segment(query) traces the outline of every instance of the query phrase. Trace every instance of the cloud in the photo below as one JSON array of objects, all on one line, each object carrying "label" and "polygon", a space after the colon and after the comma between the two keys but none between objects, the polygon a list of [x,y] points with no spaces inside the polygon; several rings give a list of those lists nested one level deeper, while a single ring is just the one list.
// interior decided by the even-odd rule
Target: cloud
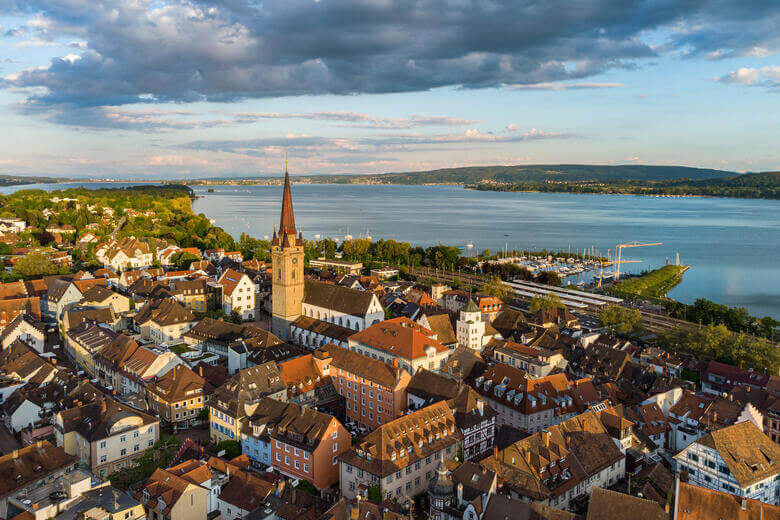
[{"label": "cloud", "polygon": [[743,67],[722,76],[714,79],[719,82],[729,84],[753,86],[763,86],[772,89],[776,89],[780,88],[780,66],[773,65],[757,68]]},{"label": "cloud", "polygon": [[[148,0],[7,0],[9,14],[28,17],[27,27],[37,42],[84,41],[78,61],[54,59],[46,67],[26,69],[0,83],[0,88],[32,89],[24,106],[62,106],[63,120],[79,107],[122,105],[127,103],[217,101],[302,95],[410,92],[445,87],[473,89],[513,85],[544,86],[562,84],[561,88],[615,88],[580,81],[615,68],[632,68],[662,52],[677,52],[689,57],[732,57],[774,52],[780,44],[777,30],[780,6],[775,0],[685,0],[594,0],[573,9],[570,0],[466,2],[453,3],[446,0],[331,0],[322,3],[309,0],[170,0],[159,2]],[[641,39],[650,31],[666,35],[663,44],[652,46]]]},{"label": "cloud", "polygon": [[389,118],[368,114],[344,111],[337,111],[333,112],[297,113],[235,113],[236,120],[244,122],[254,122],[266,119],[297,119],[339,122],[346,126],[373,129],[405,129],[428,126],[463,126],[475,124],[477,121],[444,116],[412,115],[406,118]]},{"label": "cloud", "polygon": [[627,86],[622,83],[599,83],[595,82],[587,83],[573,83],[567,84],[559,82],[546,82],[544,83],[539,83],[523,85],[508,85],[507,87],[513,90],[521,90],[525,89],[530,90],[551,90],[555,91],[587,89],[601,89],[624,88]]},{"label": "cloud", "polygon": [[460,133],[424,135],[407,133],[353,138],[339,138],[291,134],[285,136],[238,140],[191,141],[180,146],[184,149],[258,157],[282,156],[286,153],[299,158],[308,158],[327,154],[354,155],[362,157],[376,153],[450,150],[456,145],[485,145],[505,143],[517,143],[553,139],[566,139],[576,137],[575,134],[544,131],[533,128],[523,133],[513,134],[497,134],[470,129]]}]

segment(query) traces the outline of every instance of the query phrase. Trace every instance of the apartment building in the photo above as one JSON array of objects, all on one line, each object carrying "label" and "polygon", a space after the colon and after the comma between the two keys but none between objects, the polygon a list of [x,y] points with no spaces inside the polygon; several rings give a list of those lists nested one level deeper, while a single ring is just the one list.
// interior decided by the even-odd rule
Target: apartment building
[{"label": "apartment building", "polygon": [[339,468],[338,457],[351,447],[351,435],[333,416],[293,403],[288,403],[265,397],[257,405],[248,421],[248,428],[241,437],[242,445],[248,457],[257,463],[271,466],[288,477],[308,480],[321,490],[337,482],[339,478]]},{"label": "apartment building", "polygon": [[761,431],[751,421],[745,421],[709,433],[699,438],[674,456],[677,466],[677,473],[686,472],[690,484],[728,493],[774,505],[780,505],[780,447]]},{"label": "apartment building", "polygon": [[450,353],[449,349],[440,343],[433,332],[405,317],[401,317],[380,322],[351,336],[348,341],[349,349],[390,364],[397,361],[399,367],[413,375],[418,369],[439,370],[445,363]]},{"label": "apartment building", "polygon": [[426,490],[440,460],[454,457],[460,445],[461,435],[456,426],[455,419],[447,402],[439,402],[403,416],[377,428],[340,456],[340,488],[343,496],[350,499],[356,496],[359,486],[379,486],[384,500],[410,498]]},{"label": "apartment building", "polygon": [[532,433],[537,432],[576,415],[600,400],[595,387],[590,379],[569,380],[567,376],[561,373],[535,379],[529,379],[523,370],[498,363],[473,380],[472,386],[498,414],[498,422]]},{"label": "apartment building", "polygon": [[493,361],[524,370],[529,378],[547,377],[552,371],[564,371],[569,363],[564,358],[562,349],[552,350],[544,348],[526,345],[512,341],[493,339],[486,346],[485,351]]},{"label": "apartment building", "polygon": [[209,397],[213,389],[205,380],[186,365],[177,365],[159,378],[147,384],[145,388],[150,410],[156,413],[160,418],[178,428],[188,428],[200,423],[199,414],[207,406]]},{"label": "apartment building", "polygon": [[495,471],[509,497],[567,510],[571,508],[573,499],[586,497],[595,487],[608,487],[625,477],[625,456],[607,431],[595,412],[590,410],[536,433],[509,446],[481,462],[483,466]]},{"label": "apartment building", "polygon": [[149,300],[138,313],[134,320],[143,338],[152,340],[159,344],[164,343],[180,342],[181,337],[199,322],[192,312],[173,299]]},{"label": "apartment building", "polygon": [[276,363],[270,362],[265,364],[245,369],[238,372],[214,392],[209,400],[210,418],[210,436],[213,442],[217,443],[226,440],[240,440],[241,431],[252,411],[265,396],[278,400],[285,401],[287,390]]},{"label": "apartment building", "polygon": [[94,473],[103,477],[130,464],[139,457],[159,439],[159,420],[155,417],[138,411],[110,398],[104,397],[97,401],[59,412],[56,416],[54,429],[57,445],[63,447],[66,453],[77,456],[81,464],[89,468]]},{"label": "apartment building", "polygon": [[223,308],[226,314],[230,315],[233,310],[237,312],[243,320],[253,320],[256,314],[255,301],[255,284],[248,275],[236,271],[232,269],[227,269],[217,281],[222,286]]},{"label": "apartment building", "polygon": [[135,496],[142,503],[148,520],[189,520],[206,518],[209,512],[208,508],[209,490],[202,486],[164,469],[158,467]]}]

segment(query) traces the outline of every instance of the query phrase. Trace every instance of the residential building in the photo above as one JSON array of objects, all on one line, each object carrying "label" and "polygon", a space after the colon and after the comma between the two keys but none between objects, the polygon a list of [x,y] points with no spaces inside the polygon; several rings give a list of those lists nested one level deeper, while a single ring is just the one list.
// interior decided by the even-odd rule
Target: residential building
[{"label": "residential building", "polygon": [[533,347],[511,341],[492,339],[486,346],[486,353],[493,361],[522,369],[531,378],[547,377],[552,371],[564,371],[568,364],[561,350],[552,350],[540,347]]},{"label": "residential building", "polygon": [[428,313],[424,313],[417,321],[421,326],[430,330],[435,334],[438,341],[448,348],[453,348],[457,346],[458,340],[450,318],[449,313],[442,313],[436,314]]},{"label": "residential building", "polygon": [[222,308],[222,287],[210,278],[203,277],[192,279],[182,279],[169,281],[169,291],[171,295],[188,309],[195,312],[206,312]]},{"label": "residential building", "polygon": [[97,278],[81,280],[76,280],[65,277],[55,280],[49,284],[47,295],[47,316],[53,320],[59,320],[68,306],[79,302],[83,297],[86,292],[96,286],[107,286],[107,281],[103,278]]},{"label": "residential building", "polygon": [[148,520],[192,520],[206,518],[208,513],[209,490],[202,486],[158,467],[135,496],[143,505]]},{"label": "residential building", "polygon": [[20,516],[33,520],[46,520],[51,519],[68,520],[77,518],[79,513],[89,511],[89,518],[99,518],[106,517],[122,519],[144,520],[145,514],[141,503],[112,487],[108,481],[96,480],[92,474],[80,468],[45,483],[31,492],[23,492],[9,498],[9,502],[17,511],[21,511]]},{"label": "residential building", "polygon": [[483,398],[467,385],[461,385],[457,395],[452,399],[447,401],[455,419],[456,425],[462,436],[462,441],[461,445],[463,457],[466,461],[473,460],[477,461],[492,453],[495,443],[495,438],[497,427],[497,412],[488,405]]},{"label": "residential building", "polygon": [[267,397],[259,401],[248,421],[248,427],[241,437],[242,445],[249,457],[260,464],[272,466],[281,473],[292,478],[307,480],[320,489],[326,488],[339,481],[338,457],[351,447],[351,435],[333,416],[293,403],[287,403]]},{"label": "residential building", "polygon": [[383,321],[351,336],[348,341],[350,350],[378,359],[384,362],[392,364],[393,360],[397,360],[399,367],[413,375],[419,369],[438,370],[444,365],[451,351],[437,340],[434,333],[409,319],[403,317]]},{"label": "residential building", "polygon": [[330,376],[337,393],[345,399],[346,413],[347,420],[358,424],[370,430],[394,420],[402,414],[406,407],[406,389],[411,377],[408,372],[398,367],[397,361],[392,365],[353,351],[332,345],[328,345],[315,352],[314,357],[322,367],[323,373]]},{"label": "residential building", "polygon": [[183,335],[191,329],[198,321],[192,312],[173,299],[166,299],[162,300],[149,300],[135,316],[134,321],[141,334],[142,338],[154,340],[157,344],[167,343],[165,344],[180,343]]},{"label": "residential building", "polygon": [[115,314],[120,315],[129,312],[130,308],[130,299],[123,295],[110,289],[105,285],[95,285],[83,293],[81,301],[78,304],[83,307],[98,308],[103,308],[110,307]]},{"label": "residential building", "polygon": [[468,304],[460,310],[459,316],[456,325],[458,343],[471,349],[481,351],[488,339],[486,335],[486,323],[482,320],[482,316],[481,312],[472,299],[469,299]]},{"label": "residential building", "polygon": [[256,317],[255,298],[255,285],[251,278],[244,273],[240,273],[232,269],[227,269],[217,281],[222,286],[223,308],[224,312],[229,315],[235,310],[243,320],[252,320]]},{"label": "residential building", "polygon": [[503,489],[510,497],[566,510],[570,509],[573,501],[583,498],[590,494],[593,488],[610,486],[625,477],[625,456],[614,442],[594,411],[589,410],[584,413],[570,418],[521,440],[483,460],[481,464],[496,472],[498,478],[504,482]]},{"label": "residential building", "polygon": [[41,486],[41,482],[52,482],[76,468],[78,464],[78,458],[65,452],[62,447],[54,446],[47,440],[43,440],[20,449],[16,449],[0,455],[0,518],[8,518],[8,501],[9,497],[27,493]]},{"label": "residential building", "polygon": [[590,405],[597,403],[600,399],[591,379],[570,380],[565,374],[560,373],[541,378],[531,379],[520,369],[501,364],[496,364],[474,379],[471,385],[498,414],[498,422],[532,433],[537,432],[581,413]]},{"label": "residential building", "polygon": [[91,322],[95,324],[103,326],[115,332],[118,332],[126,328],[127,319],[115,314],[111,307],[97,308],[87,308],[76,306],[70,306],[63,315],[62,320],[62,328],[66,333],[85,322]]},{"label": "residential building", "polygon": [[780,507],[756,500],[737,496],[731,493],[719,491],[682,482],[678,478],[673,507],[670,517],[675,520],[767,520],[780,518]]},{"label": "residential building", "polygon": [[55,426],[55,436],[57,445],[63,447],[66,453],[77,456],[81,464],[89,468],[94,473],[103,477],[130,464],[147,450],[152,447],[159,438],[159,420],[155,417],[138,411],[110,398],[104,397],[96,401],[66,410],[61,411],[56,415]]},{"label": "residential building", "polygon": [[750,420],[713,431],[696,440],[674,456],[678,473],[685,471],[688,475],[688,482],[695,485],[775,505],[780,505],[780,447],[762,432]]},{"label": "residential building", "polygon": [[20,315],[26,314],[37,320],[42,319],[41,302],[38,297],[24,297],[22,298],[8,299],[0,300],[0,331],[2,331],[16,319]]},{"label": "residential building", "polygon": [[748,386],[754,389],[763,389],[767,384],[769,380],[769,376],[747,369],[743,369],[715,361],[710,361],[702,375],[702,391],[709,394],[721,396],[729,392],[736,386]]},{"label": "residential building", "polygon": [[214,391],[209,401],[210,415],[210,438],[217,443],[223,440],[240,440],[240,433],[256,405],[266,396],[279,400],[285,400],[287,390],[276,363],[271,362],[266,364],[245,369],[240,371],[220,387]]},{"label": "residential building", "polygon": [[155,412],[158,417],[171,424],[176,428],[187,428],[198,424],[202,421],[199,417],[200,412],[207,406],[209,397],[213,389],[206,381],[186,365],[177,365],[158,378],[147,384],[145,388],[150,411]]},{"label": "residential building", "polygon": [[185,363],[175,352],[146,346],[137,346],[132,349],[127,349],[121,361],[120,371],[121,385],[118,389],[123,395],[127,395],[138,392],[143,393],[145,385],[159,378],[177,366],[181,366]]},{"label": "residential building", "polygon": [[33,316],[25,312],[17,315],[2,331],[0,335],[0,350],[8,348],[14,342],[18,340],[22,341],[39,353],[43,353],[45,348],[46,338],[46,325],[38,320]]},{"label": "residential building", "polygon": [[400,502],[405,498],[410,498],[426,490],[439,462],[443,459],[454,457],[460,445],[461,435],[456,426],[453,414],[446,402],[439,402],[408,414],[377,428],[355,444],[351,449],[340,456],[340,487],[343,497],[354,498],[360,486],[378,486],[385,499],[396,499]]}]

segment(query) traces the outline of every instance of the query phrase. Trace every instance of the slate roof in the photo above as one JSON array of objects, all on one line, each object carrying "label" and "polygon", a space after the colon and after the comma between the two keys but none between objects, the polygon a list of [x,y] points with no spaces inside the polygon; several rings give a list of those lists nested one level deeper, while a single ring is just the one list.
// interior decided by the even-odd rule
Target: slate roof
[{"label": "slate roof", "polygon": [[104,397],[100,400],[77,407],[59,412],[59,415],[62,419],[62,432],[65,434],[75,431],[82,437],[90,442],[106,438],[111,435],[110,429],[118,421],[130,417],[137,417],[143,425],[159,422],[158,418],[136,410],[113,399]]},{"label": "slate roof", "polygon": [[[168,403],[178,402],[193,396],[206,396],[210,394],[212,390],[206,381],[186,365],[177,365],[155,381],[151,383],[147,384],[147,390],[154,393]],[[201,390],[200,394],[188,394],[188,392],[196,391]]]},{"label": "slate roof", "polygon": [[304,294],[303,303],[309,305],[325,308],[341,313],[358,317],[366,315],[372,301],[375,296],[372,292],[355,290],[344,287],[308,279],[304,281]]},{"label": "slate roof", "polygon": [[281,377],[278,366],[273,361],[265,364],[245,369],[238,372],[215,391],[210,401],[210,405],[227,413],[234,418],[243,417],[245,413],[244,404],[259,402],[264,396],[283,391],[287,388]]},{"label": "slate roof", "polygon": [[457,338],[448,313],[443,313],[441,314],[426,314],[426,319],[430,329],[435,333],[439,342],[445,345],[449,345],[457,343]]},{"label": "slate roof", "polygon": [[49,441],[43,440],[29,446],[4,454],[0,458],[0,497],[7,497],[15,492],[45,478],[49,475],[62,470],[78,462],[78,457],[66,453],[63,448],[52,445]]}]

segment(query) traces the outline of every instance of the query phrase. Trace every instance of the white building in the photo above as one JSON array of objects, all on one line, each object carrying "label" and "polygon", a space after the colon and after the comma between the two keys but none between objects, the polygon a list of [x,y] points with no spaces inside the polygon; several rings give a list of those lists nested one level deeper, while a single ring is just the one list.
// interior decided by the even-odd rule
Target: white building
[{"label": "white building", "polygon": [[761,431],[749,420],[710,433],[698,439],[675,456],[678,473],[685,471],[689,474],[689,483],[695,485],[775,505],[780,504],[780,447]]},{"label": "white building", "polygon": [[241,316],[243,320],[253,320],[256,314],[255,301],[255,284],[248,275],[236,271],[232,269],[227,269],[218,280],[223,289],[223,309],[226,314],[230,315],[234,310]]},{"label": "white building", "polygon": [[305,280],[304,289],[304,297],[302,301],[302,315],[338,325],[356,331],[361,331],[385,319],[384,310],[376,294],[368,292],[311,280]]},{"label": "white building", "polygon": [[459,344],[475,350],[481,350],[484,344],[483,341],[485,337],[485,324],[482,318],[481,312],[472,299],[469,299],[467,306],[460,311],[460,316],[456,323],[456,333]]}]

